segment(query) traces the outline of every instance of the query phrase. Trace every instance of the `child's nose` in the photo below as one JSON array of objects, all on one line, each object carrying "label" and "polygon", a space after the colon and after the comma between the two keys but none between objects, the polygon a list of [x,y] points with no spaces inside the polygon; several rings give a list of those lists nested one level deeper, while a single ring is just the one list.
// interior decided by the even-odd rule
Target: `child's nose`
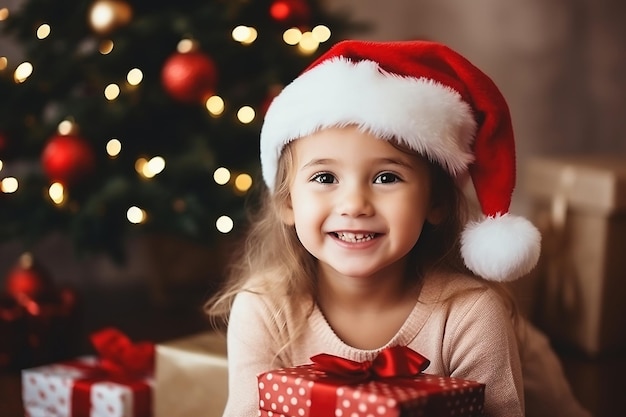
[{"label": "child's nose", "polygon": [[355,217],[362,216],[371,216],[374,212],[374,208],[369,193],[362,186],[354,185],[345,188],[340,194],[337,206],[338,212],[342,215]]}]

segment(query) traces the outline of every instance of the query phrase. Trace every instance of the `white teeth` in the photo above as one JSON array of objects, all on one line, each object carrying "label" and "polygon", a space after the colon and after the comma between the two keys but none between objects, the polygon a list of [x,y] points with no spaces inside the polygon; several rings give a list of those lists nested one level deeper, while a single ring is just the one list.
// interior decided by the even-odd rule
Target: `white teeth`
[{"label": "white teeth", "polygon": [[357,233],[343,232],[337,232],[336,234],[339,239],[343,241],[354,243],[359,242],[363,242],[368,241],[374,238],[374,233],[366,234]]}]

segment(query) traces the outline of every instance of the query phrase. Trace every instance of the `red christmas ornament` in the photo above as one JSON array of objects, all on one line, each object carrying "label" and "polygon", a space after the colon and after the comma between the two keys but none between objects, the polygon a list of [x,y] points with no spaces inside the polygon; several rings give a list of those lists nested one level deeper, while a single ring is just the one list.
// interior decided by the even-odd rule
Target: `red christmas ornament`
[{"label": "red christmas ornament", "polygon": [[26,253],[22,254],[15,266],[10,270],[6,280],[5,287],[7,293],[17,300],[20,301],[27,299],[37,299],[44,293],[52,289],[52,282],[48,273],[39,263],[35,262],[34,258],[31,253]]},{"label": "red christmas ornament", "polygon": [[171,97],[181,102],[193,104],[202,102],[212,95],[215,90],[217,75],[217,69],[212,59],[205,54],[199,51],[193,51],[185,53],[176,53],[170,56],[164,64],[162,71],[162,83],[164,88]]},{"label": "red christmas ornament", "polygon": [[41,159],[44,171],[51,181],[57,181],[65,185],[74,184],[83,179],[94,171],[95,167],[95,155],[92,149],[86,141],[80,137],[75,135],[56,135],[51,138],[46,145],[43,151]]},{"label": "red christmas ornament", "polygon": [[311,14],[309,4],[304,0],[276,0],[271,5],[269,10],[271,17],[277,21],[292,24],[300,24],[308,22]]},{"label": "red christmas ornament", "polygon": [[21,256],[16,264],[8,274],[4,291],[0,291],[0,342],[6,337],[14,342],[9,344],[0,343],[0,367],[23,368],[68,359],[76,355],[82,332],[80,325],[81,311],[77,294],[73,289],[57,287],[46,270],[27,252]]}]

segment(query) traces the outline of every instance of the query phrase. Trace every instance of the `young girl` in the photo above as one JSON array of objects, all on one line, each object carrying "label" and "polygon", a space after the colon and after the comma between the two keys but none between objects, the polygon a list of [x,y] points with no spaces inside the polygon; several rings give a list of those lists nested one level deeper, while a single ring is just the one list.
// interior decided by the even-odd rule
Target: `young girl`
[{"label": "young girl", "polygon": [[[257,374],[268,370],[310,363],[310,357],[324,352],[361,362],[372,359],[385,347],[405,345],[431,360],[426,373],[463,378],[486,383],[485,415],[513,417],[526,415],[587,416],[573,397],[546,339],[516,315],[514,303],[500,284],[530,272],[540,253],[540,234],[529,221],[507,213],[515,181],[514,143],[508,107],[494,83],[463,57],[441,44],[419,41],[379,43],[346,40],[331,48],[276,97],[268,110],[261,134],[261,161],[266,190],[258,217],[254,220],[241,258],[235,263],[229,285],[206,305],[210,316],[228,318],[229,396],[224,417],[258,416]],[[462,185],[470,177],[484,216],[477,222],[468,223]]]}]

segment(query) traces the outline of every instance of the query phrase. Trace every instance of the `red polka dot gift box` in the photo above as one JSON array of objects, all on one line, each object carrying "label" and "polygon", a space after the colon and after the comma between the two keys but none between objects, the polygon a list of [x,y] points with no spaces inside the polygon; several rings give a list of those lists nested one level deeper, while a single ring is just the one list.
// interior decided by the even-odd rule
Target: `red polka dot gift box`
[{"label": "red polka dot gift box", "polygon": [[258,375],[259,401],[259,416],[264,417],[446,417],[477,417],[483,415],[485,384],[455,378],[430,375],[422,373],[430,361],[408,348],[398,346],[383,350],[373,361],[360,363],[326,354],[313,356],[311,364],[279,369]]},{"label": "red polka dot gift box", "polygon": [[22,395],[25,417],[152,417],[153,367],[153,346],[147,343],[133,344],[123,335],[112,329],[107,329],[92,336],[98,339],[100,356],[82,356],[72,360],[35,367],[22,370]]}]

